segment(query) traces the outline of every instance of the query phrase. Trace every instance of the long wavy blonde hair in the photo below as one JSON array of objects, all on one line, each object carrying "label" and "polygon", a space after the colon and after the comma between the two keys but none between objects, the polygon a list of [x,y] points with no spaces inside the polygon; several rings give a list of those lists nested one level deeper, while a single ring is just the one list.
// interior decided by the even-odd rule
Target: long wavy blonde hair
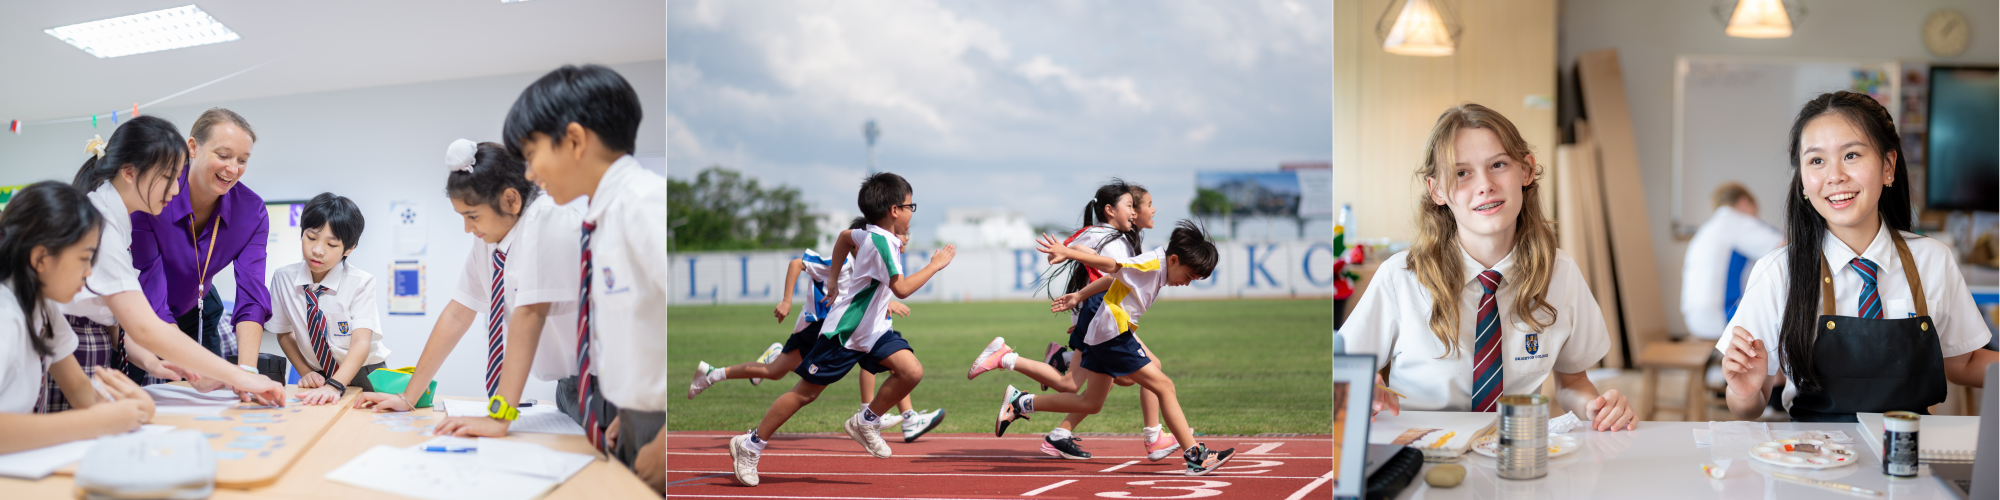
[{"label": "long wavy blonde hair", "polygon": [[1523,188],[1523,206],[1515,223],[1515,266],[1505,282],[1519,287],[1509,316],[1525,323],[1536,333],[1554,323],[1557,311],[1546,299],[1556,256],[1557,238],[1540,205],[1540,166],[1529,163],[1530,147],[1510,121],[1490,108],[1470,102],[1446,110],[1437,120],[1427,142],[1424,159],[1415,176],[1430,181],[1417,203],[1418,237],[1408,256],[1409,267],[1433,298],[1428,325],[1447,351],[1439,359],[1456,356],[1459,350],[1459,305],[1465,282],[1457,233],[1457,223],[1450,207],[1433,202],[1430,188],[1448,192],[1456,186],[1456,176],[1438,174],[1453,172],[1457,132],[1467,129],[1486,129],[1495,133],[1508,156],[1531,169],[1535,180]]}]

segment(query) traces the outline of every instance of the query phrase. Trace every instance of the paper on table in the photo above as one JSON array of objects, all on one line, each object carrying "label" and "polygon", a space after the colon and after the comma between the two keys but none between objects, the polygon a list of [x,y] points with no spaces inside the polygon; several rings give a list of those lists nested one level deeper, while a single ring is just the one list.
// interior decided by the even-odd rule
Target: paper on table
[{"label": "paper on table", "polygon": [[[28,479],[39,479],[47,476],[58,469],[78,461],[87,454],[97,441],[96,439],[85,439],[32,450],[0,455],[0,476]],[[174,426],[146,424],[132,433],[149,434],[161,433],[174,429]]]},{"label": "paper on table", "polygon": [[1760,422],[1708,422],[1712,435],[1711,456],[1718,458],[1740,458],[1747,455],[1750,449],[1760,443],[1771,441],[1771,437],[1768,425]]},{"label": "paper on table", "polygon": [[493,438],[478,438],[478,464],[484,468],[519,473],[562,482],[589,464],[595,458],[589,455],[553,451],[541,445]]},{"label": "paper on table", "polygon": [[532,500],[540,497],[557,485],[556,481],[484,468],[446,455],[458,455],[420,452],[378,444],[325,475],[328,480],[374,490],[427,499]]},{"label": "paper on table", "polygon": [[554,404],[539,404],[535,406],[520,409],[520,414],[517,420],[508,427],[510,432],[584,435],[584,429],[569,416],[560,412]]},{"label": "paper on table", "polygon": [[191,388],[167,384],[156,384],[143,387],[154,401],[156,413],[192,415],[218,415],[224,410],[231,408],[239,401],[233,390],[224,389],[202,393]]},{"label": "paper on table", "polygon": [[433,399],[443,403],[443,409],[448,416],[456,417],[475,416],[488,416],[488,401],[478,401],[443,399]]}]

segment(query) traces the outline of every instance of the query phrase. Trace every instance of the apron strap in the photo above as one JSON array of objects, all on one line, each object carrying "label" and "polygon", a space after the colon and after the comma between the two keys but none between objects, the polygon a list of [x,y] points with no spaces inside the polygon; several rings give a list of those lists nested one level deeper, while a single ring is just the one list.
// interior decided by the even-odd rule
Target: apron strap
[{"label": "apron strap", "polygon": [[1900,232],[1892,228],[1890,231],[1893,242],[1898,252],[1913,299],[1917,316],[1928,316],[1927,301],[1922,288],[1920,276],[1915,265],[1914,260]]},{"label": "apron strap", "polygon": [[1834,291],[1834,287],[1831,282],[1831,275],[1830,268],[1823,254],[1819,260],[1820,267],[1822,278],[1822,307],[1820,315],[1833,315],[1837,311]]}]

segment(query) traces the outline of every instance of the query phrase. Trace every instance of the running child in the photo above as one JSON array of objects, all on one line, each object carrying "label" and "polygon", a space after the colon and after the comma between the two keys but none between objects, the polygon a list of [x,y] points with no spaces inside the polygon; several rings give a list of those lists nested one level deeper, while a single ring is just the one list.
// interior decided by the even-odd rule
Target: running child
[{"label": "running child", "polygon": [[[1081,394],[1033,395],[1009,386],[996,420],[996,437],[1015,419],[1025,419],[1038,410],[1093,414],[1100,411],[1114,377],[1126,377],[1159,396],[1166,425],[1181,443],[1195,443],[1185,450],[1186,475],[1197,476],[1213,472],[1233,457],[1234,449],[1217,452],[1196,441],[1179,405],[1174,385],[1135,337],[1141,318],[1165,286],[1183,286],[1209,275],[1218,261],[1216,250],[1199,227],[1183,219],[1170,236],[1168,246],[1128,258],[1118,259],[1076,251],[1047,234],[1038,243],[1038,250],[1081,262],[1116,279],[1105,283],[1097,283],[1057,300],[1050,310],[1060,312],[1076,307],[1088,296],[1105,293],[1104,303],[1083,332],[1084,355],[1073,369],[1083,372],[1088,388]],[[995,338],[975,360],[969,376],[1000,368],[1017,371],[1041,383],[1053,386],[1061,383],[1063,376],[1045,363],[1022,359],[1000,338]]]},{"label": "running child", "polygon": [[[758,428],[729,441],[736,481],[752,487],[759,483],[756,467],[759,456],[776,430],[801,408],[810,403],[827,387],[857,365],[870,372],[895,372],[871,402],[844,423],[848,434],[877,458],[886,458],[893,452],[879,436],[879,414],[886,411],[922,381],[923,368],[912,349],[899,332],[889,329],[886,314],[890,294],[902,299],[920,289],[934,274],[948,265],[956,252],[950,244],[936,252],[924,269],[906,275],[901,256],[901,240],[895,235],[906,233],[916,207],[910,185],[903,178],[890,172],[871,175],[863,184],[858,197],[859,208],[871,222],[862,232],[852,232],[845,242],[856,247],[851,285],[842,290],[840,280],[827,283],[828,295],[835,297],[819,339],[795,370],[802,380],[790,391],[777,397]],[[834,268],[843,268],[844,248],[836,245]]]}]

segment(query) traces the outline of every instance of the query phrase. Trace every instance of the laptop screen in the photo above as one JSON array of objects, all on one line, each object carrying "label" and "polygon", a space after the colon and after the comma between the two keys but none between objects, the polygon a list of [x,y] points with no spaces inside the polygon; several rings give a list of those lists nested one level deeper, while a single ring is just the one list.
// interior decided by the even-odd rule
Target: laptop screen
[{"label": "laptop screen", "polygon": [[1361,498],[1364,492],[1368,427],[1373,394],[1374,355],[1335,355],[1333,371],[1333,419],[1332,428],[1335,452],[1333,472],[1333,491],[1335,498]]}]

